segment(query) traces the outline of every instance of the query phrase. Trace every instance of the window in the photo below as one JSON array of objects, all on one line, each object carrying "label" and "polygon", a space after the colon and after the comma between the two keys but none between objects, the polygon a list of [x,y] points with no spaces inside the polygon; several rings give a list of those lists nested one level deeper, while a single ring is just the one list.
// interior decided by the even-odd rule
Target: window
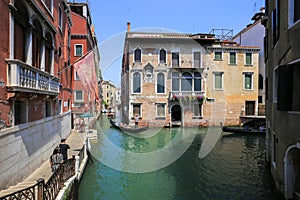
[{"label": "window", "polygon": [[52,38],[50,34],[48,33],[46,33],[45,50],[45,71],[49,73],[51,72],[52,64]]},{"label": "window", "polygon": [[32,66],[36,68],[40,69],[41,65],[41,55],[43,32],[42,27],[39,22],[38,20],[34,20],[33,24],[32,39]]},{"label": "window", "polygon": [[264,83],[263,79],[263,75],[261,74],[259,74],[259,77],[258,86],[259,84],[258,89],[263,89],[263,81]]},{"label": "window", "polygon": [[258,103],[263,103],[263,98],[260,94],[260,96],[258,96]]},{"label": "window", "polygon": [[51,101],[47,101],[45,102],[45,106],[46,110],[45,108],[46,114],[45,112],[46,117],[48,117],[52,116],[52,105]]},{"label": "window", "polygon": [[134,52],[134,62],[141,62],[141,49],[140,48],[136,48]]},{"label": "window", "polygon": [[157,86],[156,90],[157,88],[157,93],[165,93],[165,81],[164,74],[162,73],[158,73],[157,78]]},{"label": "window", "polygon": [[193,116],[200,117],[202,116],[202,104],[193,104]]},{"label": "window", "polygon": [[179,73],[177,72],[172,72],[172,91],[179,91],[179,79],[180,81],[179,77]]},{"label": "window", "polygon": [[300,4],[299,0],[289,0],[289,26],[291,26],[298,22],[300,19]]},{"label": "window", "polygon": [[83,101],[84,100],[83,95],[83,91],[79,90],[75,91],[74,92],[74,101]]},{"label": "window", "polygon": [[77,71],[75,71],[75,80],[80,80],[80,76],[79,78]]},{"label": "window", "polygon": [[278,67],[277,71],[278,77],[278,90],[277,95],[278,93],[277,109],[283,111],[300,111],[300,78],[299,80],[300,74],[300,62],[297,63]]},{"label": "window", "polygon": [[223,72],[215,72],[213,73],[214,75],[214,90],[223,90]]},{"label": "window", "polygon": [[12,12],[14,15],[14,45],[13,50],[14,48],[14,58],[23,61],[25,64],[26,62],[26,50],[27,30],[29,23],[29,19],[28,14],[22,1],[15,1],[15,3],[14,5],[17,11],[18,12]]},{"label": "window", "polygon": [[75,50],[74,48],[75,54],[74,56],[82,56],[83,54],[83,45],[81,44],[75,44]]},{"label": "window", "polygon": [[140,73],[136,72],[133,74],[133,93],[141,93],[141,77]]},{"label": "window", "polygon": [[137,116],[142,116],[141,113],[141,104],[133,104],[133,116],[139,115]]},{"label": "window", "polygon": [[160,51],[159,62],[162,63],[166,63],[166,50],[162,49]]},{"label": "window", "polygon": [[247,72],[243,74],[244,76],[244,89],[247,90],[252,90],[253,86],[251,85],[253,84],[252,79],[253,73]]},{"label": "window", "polygon": [[179,52],[172,52],[172,67],[179,67]]},{"label": "window", "polygon": [[26,101],[15,101],[14,104],[14,125],[23,124],[21,123],[26,123],[27,121],[26,117],[27,115],[27,108]]},{"label": "window", "polygon": [[279,5],[280,0],[276,0],[276,6],[274,10],[273,8],[272,15],[272,28],[273,42],[273,46],[275,46],[279,38],[279,26],[280,22],[279,19],[280,21],[279,14],[280,14],[279,11],[280,10]]},{"label": "window", "polygon": [[166,116],[165,109],[165,105],[167,104],[161,103],[157,103],[156,106],[156,116],[159,117],[165,117]]},{"label": "window", "polygon": [[245,53],[245,65],[252,65],[252,53]]},{"label": "window", "polygon": [[194,72],[194,91],[201,91],[202,86],[201,85],[201,74],[198,72]]},{"label": "window", "polygon": [[193,53],[193,57],[194,63],[193,61],[194,65],[194,68],[200,68],[201,66],[201,52],[194,51],[196,52]]},{"label": "window", "polygon": [[215,51],[214,54],[214,60],[222,60],[222,52],[220,51]]},{"label": "window", "polygon": [[182,74],[181,86],[181,90],[184,91],[192,91],[192,75],[190,73],[186,72]]},{"label": "window", "polygon": [[63,21],[63,15],[61,7],[59,7],[58,12],[58,24],[60,29],[62,29]]},{"label": "window", "polygon": [[52,0],[43,0],[46,6],[51,13],[52,11]]},{"label": "window", "polygon": [[234,65],[236,64],[236,52],[232,52],[228,53],[230,54],[229,64]]}]

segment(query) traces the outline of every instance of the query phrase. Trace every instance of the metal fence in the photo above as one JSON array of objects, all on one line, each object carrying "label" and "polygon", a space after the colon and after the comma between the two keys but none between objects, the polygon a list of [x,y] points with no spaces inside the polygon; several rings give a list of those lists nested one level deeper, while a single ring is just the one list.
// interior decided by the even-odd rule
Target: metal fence
[{"label": "metal fence", "polygon": [[54,200],[66,181],[70,178],[75,175],[75,159],[74,157],[70,159],[69,159],[65,162],[61,164],[58,168],[52,175],[46,183],[44,179],[38,179],[36,184],[27,188],[21,190],[11,194],[5,195],[7,196],[0,197],[0,200],[13,200],[17,199],[28,200]]}]

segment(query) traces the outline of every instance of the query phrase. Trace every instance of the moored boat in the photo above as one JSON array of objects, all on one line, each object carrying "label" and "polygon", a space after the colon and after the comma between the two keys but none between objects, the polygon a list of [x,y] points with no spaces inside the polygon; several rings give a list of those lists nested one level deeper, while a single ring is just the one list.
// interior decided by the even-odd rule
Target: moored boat
[{"label": "moored boat", "polygon": [[140,133],[145,131],[149,129],[149,126],[136,128],[130,127],[125,127],[122,123],[118,123],[111,119],[110,118],[110,123],[112,126],[113,127],[118,129],[124,132],[133,133]]},{"label": "moored boat", "polygon": [[264,127],[254,128],[256,127],[237,127],[223,126],[222,129],[223,132],[239,133],[248,134],[264,134],[266,131]]}]

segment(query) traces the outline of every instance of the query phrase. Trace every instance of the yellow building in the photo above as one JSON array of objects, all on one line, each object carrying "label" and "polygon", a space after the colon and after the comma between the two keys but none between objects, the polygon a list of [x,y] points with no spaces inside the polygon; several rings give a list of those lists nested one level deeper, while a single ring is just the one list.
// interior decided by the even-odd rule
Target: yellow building
[{"label": "yellow building", "polygon": [[105,111],[109,111],[111,110],[115,111],[116,103],[116,88],[114,84],[110,81],[105,81],[105,80],[101,82],[102,92],[102,111],[107,110]]},{"label": "yellow building", "polygon": [[260,49],[258,47],[240,46],[233,42],[222,41],[218,39],[212,34],[193,34],[161,33],[131,32],[129,27],[125,40],[124,54],[122,64],[122,112],[124,122],[128,123],[133,122],[134,116],[138,115],[140,118],[141,125],[151,124],[149,126],[193,126],[229,124],[239,124],[239,119],[240,115],[257,115],[258,83],[258,53]]}]

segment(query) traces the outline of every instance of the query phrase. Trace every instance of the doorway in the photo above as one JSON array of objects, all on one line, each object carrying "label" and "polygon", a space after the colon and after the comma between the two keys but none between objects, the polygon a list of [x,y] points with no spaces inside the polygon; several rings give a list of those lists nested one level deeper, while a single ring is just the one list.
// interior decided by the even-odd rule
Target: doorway
[{"label": "doorway", "polygon": [[181,109],[180,105],[174,105],[171,109],[171,121],[174,122],[181,122]]},{"label": "doorway", "polygon": [[254,115],[255,113],[255,101],[246,101],[245,104],[246,104],[245,107],[245,115]]}]

